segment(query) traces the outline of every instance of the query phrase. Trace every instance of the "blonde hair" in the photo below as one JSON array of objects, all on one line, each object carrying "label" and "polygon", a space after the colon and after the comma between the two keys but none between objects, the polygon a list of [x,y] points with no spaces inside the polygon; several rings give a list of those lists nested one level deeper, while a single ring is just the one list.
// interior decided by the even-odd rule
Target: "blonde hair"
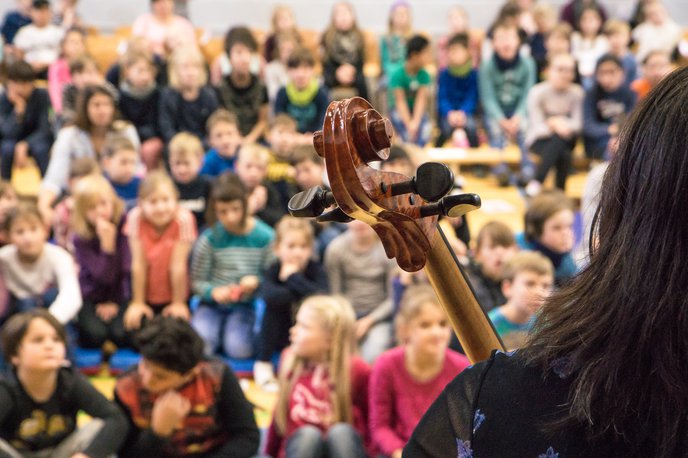
[{"label": "blonde hair", "polygon": [[163,186],[169,186],[178,200],[179,196],[179,193],[171,177],[164,170],[158,169],[149,172],[140,184],[138,194],[138,199],[141,200],[147,199],[151,195]]},{"label": "blonde hair", "polygon": [[201,159],[204,154],[203,146],[198,137],[187,132],[180,132],[172,138],[169,144],[169,160],[173,160],[175,158],[182,158],[195,157]]},{"label": "blonde hair", "polygon": [[275,246],[279,245],[286,235],[288,233],[297,231],[302,232],[306,239],[308,245],[312,245],[314,240],[314,231],[311,223],[303,218],[299,218],[288,215],[284,215],[275,226]]},{"label": "blonde hair", "polygon": [[96,174],[92,174],[81,179],[76,186],[74,192],[74,209],[71,219],[72,227],[75,233],[81,237],[88,240],[93,239],[96,235],[95,228],[86,218],[87,213],[101,198],[105,198],[111,201],[113,205],[113,211],[111,223],[118,225],[124,212],[124,204],[121,199],[117,196],[113,188],[107,179],[101,175]]},{"label": "blonde hair", "polygon": [[279,32],[277,26],[279,16],[286,13],[290,16],[294,25],[291,30],[295,32],[297,31],[296,23],[296,19],[293,11],[291,7],[285,4],[279,4],[274,7],[272,12],[271,19],[271,25],[273,33]]},{"label": "blonde hair", "polygon": [[554,269],[552,263],[549,259],[539,252],[526,250],[516,253],[508,260],[503,269],[502,280],[513,281],[517,274],[524,272],[532,272],[538,275],[545,275],[554,276]]},{"label": "blonde hair", "polygon": [[616,19],[609,19],[604,25],[603,29],[603,33],[607,36],[622,33],[630,34],[631,31],[628,23],[624,21]]},{"label": "blonde hair", "polygon": [[190,45],[186,46],[183,46],[174,51],[170,57],[168,74],[169,86],[175,89],[179,90],[181,89],[178,72],[178,65],[189,62],[197,65],[201,70],[200,80],[198,82],[198,87],[202,87],[206,85],[208,80],[208,75],[205,60],[201,52],[196,46]]},{"label": "blonde hair", "polygon": [[270,160],[270,153],[268,149],[256,143],[249,143],[241,146],[238,153],[238,156],[236,160],[237,163],[252,159],[261,163],[266,167]]},{"label": "blonde hair", "polygon": [[409,286],[406,290],[403,295],[394,321],[396,337],[399,344],[403,344],[407,338],[403,330],[410,322],[420,314],[424,305],[430,304],[443,311],[443,309],[435,292],[431,285],[426,283]]},{"label": "blonde hair", "polygon": [[[324,329],[332,341],[327,353],[327,364],[331,386],[332,417],[332,423],[340,422],[353,423],[351,391],[351,359],[355,344],[355,316],[353,308],[349,301],[339,296],[317,295],[308,298],[301,304],[301,309],[309,309],[317,314]],[[304,358],[289,354],[281,365],[279,375],[280,389],[275,411],[275,421],[278,429],[283,435],[286,429],[290,397],[295,384],[301,375],[307,362]]]},{"label": "blonde hair", "polygon": [[239,131],[239,121],[235,113],[229,111],[223,108],[219,108],[211,114],[206,123],[206,128],[209,135],[216,125],[223,123],[234,125]]}]

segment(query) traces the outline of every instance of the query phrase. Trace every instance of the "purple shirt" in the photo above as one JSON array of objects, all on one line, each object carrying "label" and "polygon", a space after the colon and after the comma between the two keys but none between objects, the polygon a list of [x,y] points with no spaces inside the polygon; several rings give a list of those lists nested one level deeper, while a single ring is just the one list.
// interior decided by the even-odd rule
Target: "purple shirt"
[{"label": "purple shirt", "polygon": [[75,235],[74,239],[75,259],[79,266],[79,281],[84,301],[96,304],[107,302],[113,302],[120,304],[131,297],[130,277],[131,267],[131,257],[127,237],[122,232],[123,220],[118,226],[118,230],[115,253],[107,254],[101,250],[98,236],[88,240]]},{"label": "purple shirt", "polygon": [[443,370],[433,379],[422,383],[415,380],[405,368],[405,348],[401,346],[387,351],[380,356],[373,367],[369,384],[369,427],[375,449],[385,455],[390,455],[396,450],[403,448],[421,418],[448,383],[470,364],[466,357],[447,348]]}]

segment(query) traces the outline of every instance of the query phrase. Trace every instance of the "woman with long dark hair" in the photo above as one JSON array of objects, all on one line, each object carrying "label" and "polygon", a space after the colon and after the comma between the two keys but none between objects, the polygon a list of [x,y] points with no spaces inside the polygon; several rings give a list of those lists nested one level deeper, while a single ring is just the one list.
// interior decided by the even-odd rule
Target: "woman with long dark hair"
[{"label": "woman with long dark hair", "polygon": [[641,456],[664,457],[688,456],[688,271],[685,265],[688,254],[688,122],[688,67],[667,76],[638,107],[622,131],[618,150],[605,176],[599,208],[593,228],[590,265],[543,306],[526,348],[509,354],[499,353],[465,371],[450,384],[425,415],[406,448],[404,456],[515,457]]}]

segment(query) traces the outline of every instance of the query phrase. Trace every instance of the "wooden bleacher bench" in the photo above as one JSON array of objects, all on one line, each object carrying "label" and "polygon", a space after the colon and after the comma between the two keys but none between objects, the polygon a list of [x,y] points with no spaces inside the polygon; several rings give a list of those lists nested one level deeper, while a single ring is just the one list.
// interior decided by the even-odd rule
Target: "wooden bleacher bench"
[{"label": "wooden bleacher bench", "polygon": [[514,145],[510,145],[503,149],[482,146],[478,148],[455,148],[451,147],[439,148],[429,148],[426,150],[427,160],[444,163],[458,171],[464,166],[470,166],[481,165],[492,166],[505,163],[513,167],[521,163],[521,155],[518,147]]}]

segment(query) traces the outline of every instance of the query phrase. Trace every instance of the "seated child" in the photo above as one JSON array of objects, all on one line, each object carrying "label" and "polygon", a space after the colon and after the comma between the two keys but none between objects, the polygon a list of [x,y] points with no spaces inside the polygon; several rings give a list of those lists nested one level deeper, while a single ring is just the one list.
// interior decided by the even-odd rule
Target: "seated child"
[{"label": "seated child", "polygon": [[68,184],[68,192],[62,195],[61,198],[55,206],[52,223],[53,235],[53,239],[56,244],[73,254],[74,250],[73,237],[72,216],[74,208],[74,204],[73,191],[80,180],[85,177],[92,174],[99,174],[100,170],[96,161],[91,158],[78,158],[71,163],[69,167]]},{"label": "seated child", "polygon": [[476,298],[484,310],[488,312],[506,302],[501,287],[502,276],[504,265],[518,250],[514,236],[510,228],[503,223],[496,221],[491,221],[484,225],[480,230],[477,237],[475,250],[467,269],[468,276]]},{"label": "seated child", "polygon": [[120,78],[118,107],[122,118],[132,123],[135,127],[141,143],[141,158],[147,169],[152,170],[159,166],[162,158],[163,145],[158,126],[158,110],[160,91],[156,81],[156,68],[152,52],[136,52],[128,50],[123,57],[121,64],[122,78]]},{"label": "seated child", "polygon": [[[312,144],[308,145],[300,145],[294,148],[291,155],[291,162],[294,167],[297,191],[304,191],[317,186],[330,189],[325,182],[325,171],[324,160],[317,153]],[[317,251],[319,259],[323,259],[324,252],[331,241],[337,236],[346,231],[347,225],[338,223],[314,223],[314,229],[318,246]]]},{"label": "seated child", "polygon": [[289,344],[289,330],[293,324],[293,319],[296,307],[304,298],[316,293],[326,293],[329,288],[326,271],[322,265],[312,259],[314,240],[312,225],[308,221],[290,216],[285,216],[276,224],[274,248],[277,259],[264,273],[264,280],[260,293],[265,302],[266,308],[259,334],[259,348],[258,357],[254,367],[254,379],[259,386],[276,390],[276,382],[271,361],[274,352],[283,350]]},{"label": "seated child", "polygon": [[139,155],[135,145],[126,137],[116,135],[108,138],[103,149],[103,155],[101,161],[104,174],[110,183],[119,198],[124,201],[126,212],[136,206],[139,186],[141,180],[136,174]]},{"label": "seated child", "polygon": [[289,78],[289,83],[280,89],[275,99],[275,114],[285,113],[296,120],[298,133],[312,133],[322,129],[326,111],[329,104],[328,92],[319,82],[314,73],[315,60],[310,50],[303,48],[298,48],[292,54],[287,63]]},{"label": "seated child", "polygon": [[74,189],[74,210],[72,218],[75,259],[79,267],[79,281],[84,302],[78,317],[79,335],[80,345],[89,348],[100,348],[107,340],[119,347],[129,347],[130,343],[124,329],[123,318],[131,293],[130,275],[131,271],[131,256],[127,239],[123,231],[124,221],[124,202],[117,197],[114,190],[105,177],[94,174],[81,179]]},{"label": "seated child", "polygon": [[468,48],[468,36],[464,34],[456,34],[448,41],[448,67],[441,71],[438,78],[438,93],[437,98],[441,135],[435,145],[439,147],[444,145],[445,141],[451,138],[455,147],[478,146],[477,132],[474,117],[478,102],[478,81],[477,72],[473,67]]},{"label": "seated child", "polygon": [[539,156],[534,177],[526,187],[526,193],[532,196],[538,193],[552,167],[556,172],[555,186],[562,190],[566,190],[566,183],[572,164],[573,151],[582,129],[583,121],[583,101],[585,94],[583,89],[574,83],[576,67],[575,59],[570,54],[558,54],[551,57],[548,68],[546,81],[539,83],[533,87],[528,95],[528,121],[525,141],[530,151]]},{"label": "seated child", "polygon": [[431,58],[429,41],[423,36],[417,35],[410,38],[407,43],[407,52],[405,64],[394,71],[389,78],[389,92],[390,118],[394,126],[396,133],[402,141],[424,146],[429,139],[430,127],[427,111],[429,100],[429,88],[431,81],[430,75],[425,69]]},{"label": "seated child", "polygon": [[177,133],[187,131],[205,141],[207,133],[206,126],[209,116],[219,108],[219,104],[216,93],[211,87],[207,86],[207,67],[202,53],[193,45],[178,47],[169,58],[169,86],[161,90],[160,99],[158,126],[164,143],[168,144]]},{"label": "seated child", "polygon": [[271,245],[275,234],[271,228],[248,212],[248,190],[235,174],[228,172],[217,178],[212,187],[209,207],[216,221],[209,221],[210,225],[201,235],[194,249],[191,265],[191,280],[194,293],[201,297],[201,305],[193,314],[192,324],[205,342],[206,354],[211,355],[221,348],[228,357],[242,359],[250,358],[255,354],[254,332],[255,314],[254,303],[256,290],[260,283],[260,276],[271,260]]},{"label": "seated child", "polygon": [[631,88],[636,94],[639,100],[645,97],[673,68],[670,54],[665,51],[650,51],[642,62],[642,77],[638,79],[631,84]]},{"label": "seated child", "polygon": [[201,175],[213,178],[218,176],[226,171],[234,171],[234,164],[238,148],[243,141],[239,128],[238,119],[236,115],[224,109],[217,109],[208,119],[207,128],[211,149],[206,153],[200,173]]},{"label": "seated child", "polygon": [[48,164],[53,137],[49,117],[50,101],[46,89],[36,88],[34,72],[29,64],[23,61],[18,61],[11,64],[7,69],[7,82],[6,91],[0,97],[0,153],[1,157],[0,172],[1,178],[10,181],[13,167],[24,168],[28,166],[28,160],[29,156],[33,157],[40,170],[41,176],[45,174]]},{"label": "seated child", "polygon": [[574,242],[574,234],[573,229],[574,219],[573,202],[560,190],[544,192],[532,199],[525,213],[525,231],[516,236],[516,241],[521,249],[537,251],[543,254],[551,261],[554,268],[555,284],[561,286],[576,274],[576,268],[572,253]]},{"label": "seated child", "polygon": [[388,259],[383,246],[373,228],[364,222],[355,220],[347,224],[349,230],[333,239],[325,251],[324,262],[330,283],[332,294],[342,295],[351,301],[357,316],[356,333],[361,355],[367,362],[372,362],[383,352],[392,346],[392,326],[391,279],[396,270],[396,263]]},{"label": "seated child", "polygon": [[142,327],[144,318],[148,320],[152,319],[155,313],[188,319],[190,314],[187,303],[189,292],[188,265],[191,248],[197,236],[195,220],[192,214],[178,205],[178,193],[172,180],[163,170],[157,170],[148,174],[140,184],[138,204],[128,215],[127,228],[132,259],[131,275],[132,297],[124,316],[125,329],[131,330]]},{"label": "seated child", "polygon": [[597,61],[595,72],[595,82],[590,90],[586,91],[583,108],[583,132],[586,156],[594,160],[603,160],[607,151],[610,139],[618,132],[620,119],[629,114],[636,102],[636,95],[625,83],[623,64],[617,57],[607,54]]},{"label": "seated child", "polygon": [[61,43],[61,49],[60,58],[51,65],[48,70],[48,90],[53,110],[57,113],[62,113],[62,98],[64,91],[64,87],[71,82],[69,66],[71,62],[85,55],[86,51],[86,36],[84,30],[76,28],[67,29]]},{"label": "seated child", "polygon": [[645,20],[634,29],[632,33],[632,37],[637,46],[636,52],[636,56],[639,62],[643,62],[646,56],[652,51],[659,50],[669,53],[673,51],[683,36],[683,28],[669,14],[663,2],[658,0],[644,2],[643,11]]},{"label": "seated child", "polygon": [[609,45],[607,37],[602,32],[603,21],[600,10],[595,4],[591,4],[582,8],[579,20],[579,31],[573,32],[571,43],[571,53],[577,61],[582,84],[584,88],[588,89],[594,80],[595,66],[599,58],[609,51]]},{"label": "seated child", "polygon": [[383,353],[374,364],[370,377],[369,392],[370,400],[369,427],[375,449],[384,456],[400,457],[402,450],[422,416],[448,383],[470,364],[466,357],[448,348],[452,330],[444,310],[440,304],[434,291],[429,285],[418,285],[407,288],[396,321],[399,346]]},{"label": "seated child", "polygon": [[[490,144],[494,148],[505,148],[507,140],[517,144],[522,151],[521,172],[524,178],[532,176],[532,165],[528,158],[524,143],[527,97],[528,93],[536,80],[536,67],[531,57],[521,56],[520,51],[521,40],[517,25],[510,22],[501,22],[494,25],[492,42],[494,50],[492,57],[482,63],[479,73],[479,93],[485,116],[485,124]],[[507,176],[501,169],[497,171],[504,185],[507,180]]]},{"label": "seated child", "polygon": [[351,304],[342,298],[316,295],[305,300],[296,315],[295,323],[290,332],[290,346],[283,354],[280,366],[280,390],[268,435],[265,451],[270,457],[308,457],[323,456],[322,450],[330,450],[329,456],[365,457],[368,440],[367,426],[369,366],[352,352],[355,338],[355,317]]},{"label": "seated child", "polygon": [[637,69],[637,63],[635,55],[630,51],[629,46],[631,38],[630,28],[627,22],[616,19],[611,19],[606,22],[603,28],[603,32],[607,37],[609,44],[609,52],[620,59],[623,65],[626,84],[630,86],[637,78],[638,74]]},{"label": "seated child", "polygon": [[220,105],[237,115],[239,130],[247,142],[259,142],[263,136],[268,117],[268,97],[267,90],[261,79],[251,72],[251,64],[252,56],[258,51],[258,45],[252,33],[247,27],[237,26],[230,29],[225,39],[225,51],[228,55],[231,68],[229,75],[223,78],[217,89]]},{"label": "seated child", "polygon": [[60,27],[52,23],[52,12],[49,0],[33,0],[30,15],[33,23],[20,28],[14,39],[14,44],[18,52],[18,59],[22,58],[31,65],[36,77],[40,79],[47,79],[47,71],[49,66],[59,58],[60,44],[65,31]]},{"label": "seated child", "polygon": [[267,170],[267,179],[273,183],[285,181],[295,184],[295,171],[293,165],[290,163],[292,151],[296,145],[296,139],[298,135],[296,130],[297,124],[293,118],[286,114],[281,113],[275,116],[271,119],[266,137],[267,142],[270,149],[271,155]]},{"label": "seated child", "polygon": [[129,418],[130,432],[120,453],[121,457],[227,457],[248,458],[256,455],[260,437],[254,418],[252,406],[246,399],[235,375],[224,363],[216,359],[210,360],[203,358],[203,341],[185,321],[169,317],[157,317],[135,336],[142,358],[138,365],[120,376],[115,385],[115,400]]},{"label": "seated child", "polygon": [[[2,329],[2,344],[5,359],[13,366],[12,376],[0,381],[0,454],[4,457],[107,457],[115,455],[123,442],[128,430],[126,419],[120,409],[110,402],[82,375],[77,370],[65,366],[67,339],[66,330],[55,317],[45,310],[37,309],[13,316]],[[77,417],[81,410],[93,418],[82,425],[82,418],[77,422]]]},{"label": "seated child", "polygon": [[76,316],[82,305],[82,300],[75,265],[71,256],[63,249],[47,242],[48,234],[40,214],[34,205],[22,204],[9,213],[5,222],[5,229],[8,233],[11,244],[0,249],[0,269],[10,295],[10,314],[26,311],[42,307],[48,308],[51,314],[62,324],[66,324]]},{"label": "seated child", "polygon": [[96,61],[90,56],[84,55],[70,62],[69,67],[71,82],[65,85],[63,89],[61,111],[56,110],[58,125],[63,126],[72,124],[76,121],[77,113],[77,104],[79,96],[87,86],[100,84],[104,83],[103,77],[98,68]]},{"label": "seated child", "polygon": [[503,270],[502,290],[507,300],[505,304],[490,311],[488,315],[499,336],[503,338],[513,333],[527,333],[533,326],[535,315],[551,292],[554,279],[554,272],[552,264],[547,258],[538,252],[530,251],[522,251],[514,255],[506,264]]},{"label": "seated child", "polygon": [[197,137],[188,133],[182,132],[174,136],[168,147],[169,163],[170,171],[179,195],[179,206],[193,212],[196,221],[196,225],[199,230],[205,226],[205,216],[207,203],[210,191],[210,180],[206,177],[199,174],[203,155],[203,145]]},{"label": "seated child", "polygon": [[3,53],[9,56],[14,54],[14,50],[13,41],[19,29],[27,25],[31,24],[31,12],[32,0],[16,0],[16,9],[8,11],[5,15],[0,30],[4,45],[3,48]]},{"label": "seated child", "polygon": [[288,62],[295,49],[299,48],[300,38],[297,32],[291,31],[278,32],[274,37],[276,45],[276,54],[274,58],[266,59],[267,63],[264,70],[264,80],[268,94],[269,104],[273,111],[271,114],[274,114],[274,106],[277,94],[281,88],[289,83],[288,66]]},{"label": "seated child", "polygon": [[270,155],[269,150],[257,144],[244,144],[239,151],[235,167],[237,175],[249,192],[247,210],[249,215],[255,215],[272,228],[287,211],[282,198],[277,190],[266,178],[268,164]]}]

